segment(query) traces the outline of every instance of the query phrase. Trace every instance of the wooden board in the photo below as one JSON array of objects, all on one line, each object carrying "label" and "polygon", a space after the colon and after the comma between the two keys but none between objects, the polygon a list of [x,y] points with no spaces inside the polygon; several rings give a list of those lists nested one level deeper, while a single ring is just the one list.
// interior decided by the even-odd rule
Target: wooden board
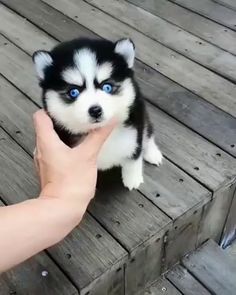
[{"label": "wooden board", "polygon": [[[33,295],[31,294],[38,295],[46,294],[49,295],[75,295],[79,293],[72,284],[53,262],[45,253],[41,253],[5,273],[1,274],[0,281],[0,286],[1,294],[4,295],[10,294],[15,295]],[[45,274],[46,276],[42,275]]]},{"label": "wooden board", "polygon": [[216,243],[210,240],[194,252],[184,257],[182,261],[184,265],[201,283],[207,287],[210,292],[217,295],[231,295],[235,293],[236,285],[235,275],[236,273],[236,267],[234,262],[230,258]]},{"label": "wooden board", "polygon": [[181,29],[185,30],[194,35],[231,53],[236,54],[235,40],[236,36],[236,32],[227,29],[223,26],[202,16],[180,6],[165,0],[128,0],[128,2],[132,3],[150,12],[155,15],[159,16],[176,25]]},{"label": "wooden board", "polygon": [[[158,109],[148,104],[148,108],[150,116],[156,127],[156,131],[155,132],[157,140],[161,148],[168,158],[208,187],[214,191],[215,190],[224,184],[235,181],[236,169],[235,162],[236,160],[220,150],[218,148],[187,128]],[[216,155],[221,152],[221,157]]]},{"label": "wooden board", "polygon": [[231,9],[236,10],[236,2],[233,0],[215,0],[216,2]]},{"label": "wooden board", "polygon": [[236,57],[233,55],[193,35],[166,21],[161,18],[150,13],[123,0],[123,1],[110,0],[108,6],[106,0],[87,0],[85,1],[97,7],[117,19],[129,25],[133,28],[166,46],[200,64],[225,77],[235,82],[236,80]]},{"label": "wooden board", "polygon": [[[214,143],[232,155],[236,156],[236,144],[233,140],[236,136],[236,119],[212,105],[186,89],[180,86],[144,64],[136,60],[135,68],[135,72],[143,92],[148,99],[176,118]],[[81,26],[53,9],[42,2],[25,0],[27,3],[27,9],[22,0],[14,1],[10,0],[6,3],[22,14],[22,15],[41,28],[45,29],[43,24],[47,24],[47,29],[50,35],[63,42],[69,36],[72,38],[77,36],[77,31],[82,32]],[[28,45],[27,38],[16,45],[20,46],[31,55],[35,49]],[[63,29],[64,34],[61,34],[56,28],[60,27],[62,22],[64,22]],[[18,34],[13,35],[14,31],[11,31],[12,37],[16,43]],[[47,37],[47,43],[53,43],[52,38]],[[33,9],[37,9],[37,14],[30,13]],[[54,15],[53,22],[51,20],[50,15]],[[4,27],[7,32],[7,26],[4,26]],[[30,25],[27,30],[31,29]],[[43,11],[47,10],[47,14]],[[78,26],[77,30],[74,26]],[[44,39],[46,36],[42,35]]]},{"label": "wooden board", "polygon": [[[108,290],[106,294],[119,294],[118,292],[123,286],[124,279],[122,270],[118,276],[116,270],[121,267],[126,257],[126,252],[91,216],[87,215],[79,228],[74,230],[74,232],[64,241],[50,250],[50,253],[61,267],[66,270],[68,275],[82,292],[99,288],[99,277],[105,276],[104,280],[107,284],[105,286]],[[4,171],[4,175],[1,175],[0,182],[0,194],[5,202],[12,204],[38,195],[38,187],[35,180],[32,159],[13,141],[9,137],[9,136],[0,129],[0,165]],[[108,272],[112,267],[115,271]],[[109,293],[109,291],[113,290],[114,293]],[[72,257],[68,257],[68,252]],[[95,280],[97,280],[97,286]]]},{"label": "wooden board", "polygon": [[170,1],[178,4],[188,9],[206,17],[215,21],[233,30],[236,30],[235,22],[236,20],[236,12],[215,2],[216,1],[206,0],[200,0],[196,1],[192,0],[168,0]]},{"label": "wooden board", "polygon": [[[82,1],[69,0],[67,3],[62,0],[44,0],[44,1],[80,23],[104,38],[115,40],[124,37],[131,37],[136,45],[137,51],[137,58],[180,84],[231,114],[236,116],[236,103],[235,99],[236,93],[236,88],[234,84],[217,75],[168,48],[147,37],[119,21],[106,14],[100,10]],[[93,21],[96,17],[96,23]]]},{"label": "wooden board", "polygon": [[234,186],[233,191],[232,203],[229,205],[231,205],[228,213],[227,216],[226,224],[225,225],[223,235],[222,235],[220,244],[223,249],[227,247],[235,240],[236,234],[236,218],[235,214],[236,210],[236,186]]},{"label": "wooden board", "polygon": [[15,88],[4,78],[0,75],[0,95],[1,99],[0,118],[0,125],[25,149],[28,153],[32,154],[34,149],[35,143],[34,134],[32,128],[33,123],[32,118],[33,113],[39,108],[32,103],[19,91]]},{"label": "wooden board", "polygon": [[145,65],[137,62],[135,68],[136,76],[143,92],[146,98],[166,112],[195,131],[235,157],[236,155],[236,118],[233,117],[184,88],[163,76],[156,71]]},{"label": "wooden board", "polygon": [[207,289],[203,287],[203,285],[192,276],[185,268],[180,265],[177,265],[174,267],[165,275],[177,289],[181,291],[182,294],[187,295],[211,295],[211,294]]},{"label": "wooden board", "polygon": [[160,279],[151,286],[145,290],[144,295],[164,295],[162,294],[169,295],[181,295],[181,294],[168,280],[163,277],[160,278]]}]

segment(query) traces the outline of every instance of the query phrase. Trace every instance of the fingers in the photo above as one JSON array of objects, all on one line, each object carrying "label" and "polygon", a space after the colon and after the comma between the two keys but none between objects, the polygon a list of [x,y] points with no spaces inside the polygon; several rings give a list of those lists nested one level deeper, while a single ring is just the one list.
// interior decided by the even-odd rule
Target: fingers
[{"label": "fingers", "polygon": [[101,128],[94,130],[87,135],[87,136],[81,144],[77,147],[74,148],[77,149],[78,149],[82,147],[85,148],[86,152],[91,155],[97,155],[100,150],[102,146],[117,124],[117,123],[116,119],[112,119],[107,125]]},{"label": "fingers", "polygon": [[52,121],[49,117],[44,110],[38,110],[33,116],[34,122],[34,126],[36,133],[37,140],[37,145],[42,146],[51,146],[56,143],[60,142],[60,140],[53,127],[53,125]]}]

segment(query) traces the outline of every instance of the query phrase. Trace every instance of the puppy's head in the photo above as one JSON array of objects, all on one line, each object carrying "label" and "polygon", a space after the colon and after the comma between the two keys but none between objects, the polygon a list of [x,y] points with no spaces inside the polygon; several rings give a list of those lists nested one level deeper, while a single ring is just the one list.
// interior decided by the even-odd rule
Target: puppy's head
[{"label": "puppy's head", "polygon": [[127,39],[120,40],[115,43],[109,41],[82,39],[78,39],[62,43],[56,47],[51,52],[43,51],[38,51],[34,53],[33,58],[40,83],[43,90],[43,98],[45,107],[50,115],[58,124],[74,134],[87,132],[92,129],[105,125],[114,116],[122,122],[127,119],[130,107],[135,99],[135,90],[132,79],[133,73],[132,69],[134,61],[135,53],[134,46],[131,40]]}]

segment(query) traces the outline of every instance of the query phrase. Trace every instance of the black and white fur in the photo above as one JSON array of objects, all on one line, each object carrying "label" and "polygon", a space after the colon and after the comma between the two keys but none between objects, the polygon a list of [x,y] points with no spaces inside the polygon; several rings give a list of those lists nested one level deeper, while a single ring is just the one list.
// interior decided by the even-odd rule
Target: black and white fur
[{"label": "black and white fur", "polygon": [[[135,56],[135,50],[134,45],[130,39],[122,39],[115,43],[103,40],[76,39],[71,41],[62,43],[49,52],[43,51],[36,51],[33,58],[43,92],[43,105],[53,120],[55,128],[61,139],[67,144],[71,146],[75,145],[82,134],[86,134],[92,129],[103,126],[113,117],[117,117],[118,125],[113,131],[101,149],[98,160],[98,169],[103,170],[109,169],[115,166],[122,166],[122,179],[125,186],[130,190],[137,188],[143,181],[143,159],[152,164],[159,165],[162,161],[162,154],[154,142],[153,129],[146,112],[144,102],[138,86],[134,78],[133,67]],[[89,109],[94,106],[100,106],[102,113],[98,120],[90,116]],[[78,87],[80,94],[76,100],[71,100],[68,96],[68,92],[71,87]],[[114,86],[112,93],[106,93],[101,88],[105,81]]]}]

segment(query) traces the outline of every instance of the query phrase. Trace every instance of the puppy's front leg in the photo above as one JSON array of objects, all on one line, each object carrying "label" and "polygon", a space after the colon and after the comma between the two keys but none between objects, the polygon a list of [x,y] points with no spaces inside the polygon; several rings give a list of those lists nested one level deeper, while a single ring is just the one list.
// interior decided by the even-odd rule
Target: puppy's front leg
[{"label": "puppy's front leg", "polygon": [[136,189],[138,188],[141,183],[143,183],[143,158],[141,154],[138,159],[126,159],[122,166],[122,178],[124,186],[128,188],[129,190]]}]

